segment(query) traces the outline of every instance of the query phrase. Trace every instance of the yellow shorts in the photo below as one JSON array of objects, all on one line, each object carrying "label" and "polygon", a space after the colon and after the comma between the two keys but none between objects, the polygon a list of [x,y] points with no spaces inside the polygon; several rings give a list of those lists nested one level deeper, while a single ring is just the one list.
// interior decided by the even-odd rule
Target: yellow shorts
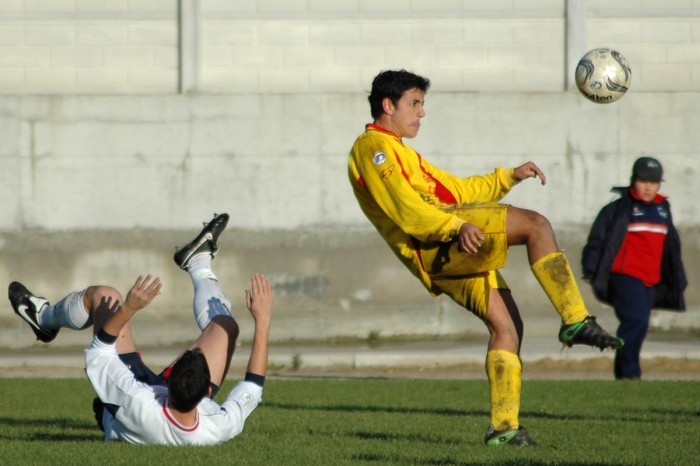
[{"label": "yellow shorts", "polygon": [[478,227],[484,236],[481,246],[476,254],[460,252],[458,240],[447,242],[421,243],[421,257],[423,264],[431,279],[433,291],[437,293],[445,293],[460,305],[465,307],[484,320],[488,310],[488,299],[491,289],[509,289],[504,279],[496,270],[505,267],[508,250],[506,231],[506,218],[508,205],[496,203],[476,203],[449,206],[442,209]]},{"label": "yellow shorts", "polygon": [[503,277],[497,270],[491,271],[469,276],[449,278],[436,279],[432,281],[433,290],[443,293],[448,296],[458,304],[464,307],[485,322],[488,312],[489,300],[491,289],[509,289]]}]

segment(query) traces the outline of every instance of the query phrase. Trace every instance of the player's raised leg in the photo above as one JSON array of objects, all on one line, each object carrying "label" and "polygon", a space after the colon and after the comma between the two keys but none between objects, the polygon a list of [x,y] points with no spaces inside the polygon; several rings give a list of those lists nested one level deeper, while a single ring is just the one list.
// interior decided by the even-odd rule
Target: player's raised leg
[{"label": "player's raised leg", "polygon": [[176,252],[174,259],[177,265],[188,272],[193,282],[194,290],[193,310],[195,319],[202,333],[198,339],[190,346],[189,351],[197,348],[204,354],[209,368],[211,383],[220,386],[228,371],[238,335],[239,329],[231,313],[231,304],[212,269],[212,260],[219,249],[218,238],[225,229],[229,219],[228,214],[220,214],[207,224],[196,238]]},{"label": "player's raised leg", "polygon": [[588,313],[569,263],[565,256],[558,248],[553,230],[548,220],[536,212],[509,206],[506,219],[506,233],[509,245],[526,245],[532,271],[556,310],[562,318],[562,324],[559,334],[559,339],[564,345],[583,344],[603,349],[607,348],[616,349],[622,346],[623,342],[603,330],[596,322],[596,318]]}]

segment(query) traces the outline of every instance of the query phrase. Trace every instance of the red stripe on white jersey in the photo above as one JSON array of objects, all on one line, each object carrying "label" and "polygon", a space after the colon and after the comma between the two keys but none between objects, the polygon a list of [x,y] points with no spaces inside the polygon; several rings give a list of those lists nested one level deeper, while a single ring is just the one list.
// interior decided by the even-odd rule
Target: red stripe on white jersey
[{"label": "red stripe on white jersey", "polygon": [[169,408],[167,406],[168,402],[167,398],[163,405],[163,412],[167,420],[176,427],[181,430],[185,432],[193,432],[198,428],[199,424],[199,415],[197,410],[196,414],[196,421],[194,425],[189,427],[185,426],[178,422],[170,412]]}]

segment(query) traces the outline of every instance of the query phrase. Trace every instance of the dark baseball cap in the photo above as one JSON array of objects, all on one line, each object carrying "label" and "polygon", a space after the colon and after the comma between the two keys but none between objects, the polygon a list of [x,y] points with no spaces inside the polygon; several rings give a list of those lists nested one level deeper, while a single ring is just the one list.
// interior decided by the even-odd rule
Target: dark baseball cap
[{"label": "dark baseball cap", "polygon": [[650,157],[639,157],[634,164],[632,174],[633,178],[646,181],[659,182],[663,181],[663,169],[661,164],[657,159]]}]

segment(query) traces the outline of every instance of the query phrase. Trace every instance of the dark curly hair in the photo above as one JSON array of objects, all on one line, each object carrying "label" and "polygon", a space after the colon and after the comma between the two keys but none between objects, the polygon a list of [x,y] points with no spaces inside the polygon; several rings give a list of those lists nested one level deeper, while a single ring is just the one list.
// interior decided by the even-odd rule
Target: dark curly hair
[{"label": "dark curly hair", "polygon": [[206,395],[210,384],[210,371],[205,356],[198,347],[194,349],[186,351],[176,363],[172,367],[168,381],[169,397],[171,406],[177,410],[183,412],[188,412],[195,408]]},{"label": "dark curly hair", "polygon": [[395,106],[405,91],[415,89],[419,89],[425,94],[430,87],[430,80],[420,76],[402,69],[403,70],[389,70],[381,71],[373,80],[371,93],[368,98],[370,105],[371,115],[375,120],[381,116],[384,112],[382,103],[385,98],[389,98]]}]

